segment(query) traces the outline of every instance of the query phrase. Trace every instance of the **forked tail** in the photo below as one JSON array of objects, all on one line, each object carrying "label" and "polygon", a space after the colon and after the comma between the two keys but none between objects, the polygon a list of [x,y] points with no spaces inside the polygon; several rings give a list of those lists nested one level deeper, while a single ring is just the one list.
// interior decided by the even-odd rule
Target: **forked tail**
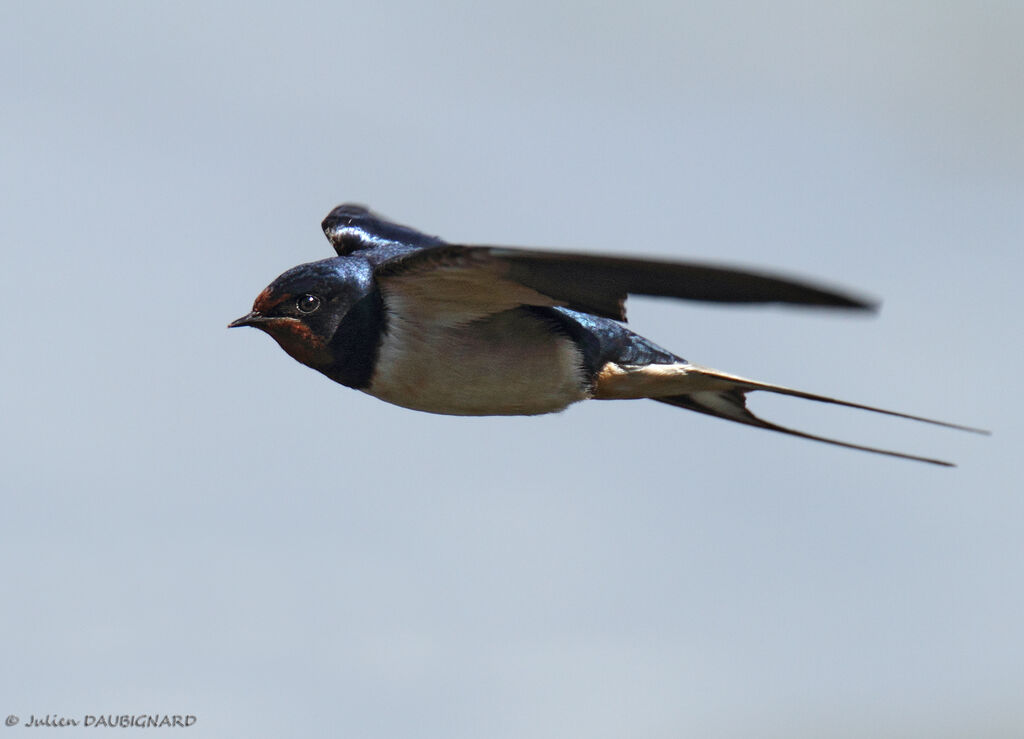
[{"label": "forked tail", "polygon": [[759,418],[746,407],[746,394],[758,390],[874,412],[969,432],[989,435],[986,430],[856,403],[753,380],[688,363],[674,365],[651,365],[636,368],[611,365],[603,372],[596,397],[647,397],[661,402],[752,426],[842,447],[949,467],[956,466],[947,461],[833,439],[784,427]]}]

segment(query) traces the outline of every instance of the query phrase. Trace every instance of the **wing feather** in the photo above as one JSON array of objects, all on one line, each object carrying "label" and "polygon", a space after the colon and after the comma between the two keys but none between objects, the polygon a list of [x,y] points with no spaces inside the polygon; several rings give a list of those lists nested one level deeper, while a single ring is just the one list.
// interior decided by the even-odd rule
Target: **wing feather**
[{"label": "wing feather", "polygon": [[669,297],[699,301],[738,303],[774,303],[867,310],[876,307],[870,301],[806,282],[739,269],[696,263],[676,262],[564,252],[552,252],[503,247],[446,245],[419,250],[388,261],[376,269],[378,277],[393,284],[411,285],[413,281],[438,288],[454,284],[456,278],[477,285],[482,289],[460,296],[456,291],[442,290],[445,300],[458,299],[478,307],[492,298],[498,306],[515,294],[527,297],[518,304],[558,306],[617,320],[625,321],[625,300],[629,294]]},{"label": "wing feather", "polygon": [[523,305],[554,307],[564,303],[509,277],[505,264],[490,255],[489,250],[458,246],[447,246],[415,252],[398,259],[389,260],[375,270],[375,275],[388,303],[403,315],[417,315],[444,324],[464,323]]}]

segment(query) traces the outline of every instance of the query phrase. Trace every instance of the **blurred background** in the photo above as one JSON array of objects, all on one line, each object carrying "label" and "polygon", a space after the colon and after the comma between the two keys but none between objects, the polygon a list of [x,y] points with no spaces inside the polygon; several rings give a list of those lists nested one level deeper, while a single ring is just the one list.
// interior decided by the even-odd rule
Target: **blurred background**
[{"label": "blurred background", "polygon": [[[195,714],[190,736],[511,737],[1017,737],[1024,733],[1024,566],[1019,378],[1024,171],[1024,6],[1013,2],[549,3],[439,3],[16,3],[6,7],[2,33],[0,351],[0,453],[2,457],[0,715]],[[785,398],[753,398],[752,408],[793,427],[958,461],[955,471],[843,450],[754,430],[650,402],[591,402],[545,418],[450,418],[406,411],[344,388],[290,360],[266,335],[224,329],[280,271],[330,254],[319,219],[346,200],[451,240],[712,260],[812,277],[884,300],[879,316],[631,300],[631,327],[694,362],[815,392],[993,429],[991,439]]]}]

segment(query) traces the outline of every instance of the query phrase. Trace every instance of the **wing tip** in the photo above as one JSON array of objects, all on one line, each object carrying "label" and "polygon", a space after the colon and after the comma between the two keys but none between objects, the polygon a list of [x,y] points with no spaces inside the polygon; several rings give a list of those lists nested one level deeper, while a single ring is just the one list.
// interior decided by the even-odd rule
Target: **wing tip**
[{"label": "wing tip", "polygon": [[347,231],[360,219],[373,218],[374,214],[367,206],[355,203],[343,203],[333,208],[324,218],[321,222],[321,230],[340,256],[344,256],[352,251],[352,245],[346,242],[352,239]]},{"label": "wing tip", "polygon": [[818,306],[857,311],[873,314],[879,313],[882,306],[882,301],[876,298],[864,296],[856,296],[837,291],[827,290],[822,292],[822,299]]}]

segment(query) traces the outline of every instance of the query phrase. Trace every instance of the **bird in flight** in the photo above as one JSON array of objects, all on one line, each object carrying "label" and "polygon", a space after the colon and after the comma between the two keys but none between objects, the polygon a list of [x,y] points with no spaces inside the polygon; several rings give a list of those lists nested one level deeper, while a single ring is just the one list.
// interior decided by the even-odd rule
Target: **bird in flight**
[{"label": "bird in flight", "polygon": [[858,310],[873,310],[871,302],[834,290],[778,276],[710,265],[505,247],[456,245],[387,220],[360,205],[342,204],[331,211],[321,225],[338,256],[300,265],[283,273],[258,295],[251,311],[228,326],[253,326],[270,335],[290,356],[339,383],[405,408],[448,415],[533,415],[557,412],[586,399],[649,399],[748,425],[843,447],[946,466],[950,462],[823,437],[787,428],[759,418],[745,406],[748,392],[763,391],[875,412],[977,433],[982,430],[837,399],[750,379],[691,363],[625,328],[625,299],[632,294],[729,303],[779,303]]}]

